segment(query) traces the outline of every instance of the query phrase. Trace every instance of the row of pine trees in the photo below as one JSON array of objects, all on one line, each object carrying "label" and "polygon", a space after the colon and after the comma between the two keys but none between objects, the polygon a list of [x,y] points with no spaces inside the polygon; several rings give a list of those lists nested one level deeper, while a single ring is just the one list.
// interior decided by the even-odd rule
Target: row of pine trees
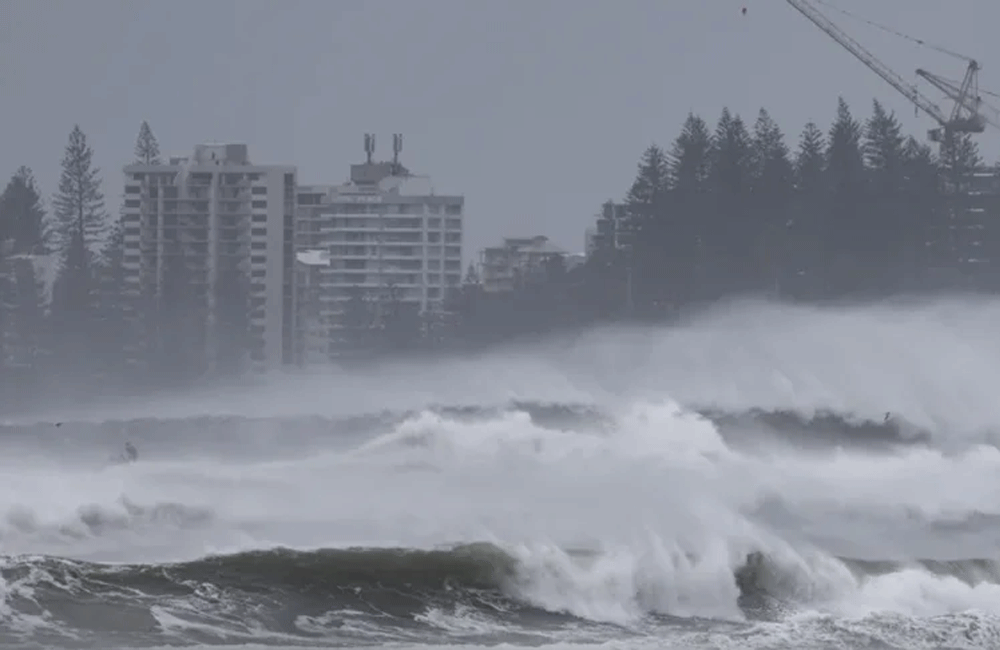
[{"label": "row of pine trees", "polygon": [[[962,267],[955,234],[968,175],[982,165],[974,142],[967,136],[955,136],[937,151],[904,133],[897,118],[875,101],[870,116],[862,122],[841,99],[833,123],[825,132],[812,122],[806,125],[793,148],[764,109],[751,126],[725,109],[713,129],[697,115],[689,115],[669,149],[652,144],[642,155],[635,180],[626,193],[620,213],[600,230],[603,234],[586,263],[570,270],[559,256],[522,278],[515,292],[497,295],[483,292],[472,272],[464,286],[447,298],[444,317],[420,319],[403,313],[374,331],[367,319],[339,335],[370,357],[388,350],[418,352],[479,348],[515,338],[627,319],[664,320],[734,294],[763,294],[788,300],[874,299],[899,292],[927,290],[930,271]],[[205,375],[203,335],[190,316],[205,306],[192,302],[183,263],[163,277],[159,289],[129,304],[123,275],[123,223],[108,213],[91,147],[80,127],[73,127],[65,150],[59,184],[48,205],[29,168],[17,169],[0,197],[0,398],[23,400],[45,385],[115,391],[125,386],[154,385],[142,377],[181,383]],[[232,301],[230,334],[244,329],[246,281],[234,270],[222,284],[223,302]],[[159,163],[159,149],[148,124],[141,124],[134,160]],[[245,351],[239,336],[215,337],[233,344],[225,371],[238,374]],[[1000,246],[1000,236],[980,232],[981,244]],[[139,349],[144,356],[136,371],[129,363]],[[138,310],[139,318],[126,319],[128,309]]]},{"label": "row of pine trees", "polygon": [[42,374],[69,378],[81,372],[81,358],[89,357],[94,375],[104,374],[111,357],[104,355],[115,348],[113,314],[100,308],[116,302],[113,279],[116,274],[114,246],[121,243],[117,232],[111,232],[114,222],[108,217],[99,169],[93,163],[93,152],[83,131],[77,126],[71,131],[63,157],[59,184],[47,207],[32,171],[24,166],[17,170],[0,196],[0,375],[5,395],[26,399]]},{"label": "row of pine trees", "polygon": [[983,259],[1000,259],[1000,229],[989,226],[989,216],[1000,217],[1000,202],[995,200],[984,222],[970,222],[968,180],[983,164],[974,141],[967,135],[955,135],[937,150],[904,133],[898,118],[875,100],[869,118],[859,121],[844,100],[839,99],[834,122],[825,132],[810,121],[792,146],[764,108],[751,126],[725,109],[713,129],[700,116],[690,115],[670,148],[652,145],[642,154],[636,177],[613,220],[601,219],[596,249],[583,265],[570,270],[557,258],[526,278],[513,294],[489,295],[472,281],[452,301],[457,320],[451,337],[472,346],[623,319],[660,321],[691,314],[694,309],[737,294],[797,301],[875,300],[896,294],[940,290],[999,289],[1000,278]]}]

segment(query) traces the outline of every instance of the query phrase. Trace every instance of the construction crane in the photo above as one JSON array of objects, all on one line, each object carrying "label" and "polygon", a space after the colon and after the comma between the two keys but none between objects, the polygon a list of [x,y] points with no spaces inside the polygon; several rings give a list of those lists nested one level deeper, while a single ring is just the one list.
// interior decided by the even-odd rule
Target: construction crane
[{"label": "construction crane", "polygon": [[[918,108],[937,121],[940,127],[928,131],[929,140],[942,144],[953,134],[977,134],[983,132],[988,124],[1000,129],[1000,112],[983,101],[978,88],[978,74],[980,66],[974,59],[940,48],[936,49],[968,62],[962,83],[956,83],[922,69],[915,72],[956,102],[950,114],[945,113],[935,102],[925,96],[914,86],[906,83],[901,76],[886,65],[829,19],[807,0],[785,0],[793,7],[903,95]],[[898,35],[921,44],[925,43],[894,31]]]},{"label": "construction crane", "polygon": [[993,94],[978,90],[978,63],[970,59],[964,80],[958,83],[922,69],[917,69],[916,74],[927,81],[955,102],[952,114],[950,118],[950,123],[967,124],[969,133],[982,133],[987,125],[1000,129],[1000,111],[983,100],[982,93]]}]

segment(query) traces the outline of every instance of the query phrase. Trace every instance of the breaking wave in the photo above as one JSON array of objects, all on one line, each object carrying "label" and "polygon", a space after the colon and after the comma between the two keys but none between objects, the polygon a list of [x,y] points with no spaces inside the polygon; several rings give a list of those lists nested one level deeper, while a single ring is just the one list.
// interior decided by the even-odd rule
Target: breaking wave
[{"label": "breaking wave", "polygon": [[744,635],[762,634],[792,612],[812,607],[814,614],[874,626],[897,617],[927,617],[979,648],[1000,642],[1000,566],[993,560],[878,562],[816,556],[772,556],[756,550],[731,567],[723,552],[685,553],[661,540],[649,539],[644,549],[574,550],[542,545],[502,546],[486,542],[439,549],[353,548],[298,551],[281,548],[209,557],[187,562],[152,565],[105,565],[47,557],[10,557],[0,565],[5,621],[0,643],[14,645],[28,638],[41,643],[94,640],[149,641],[151,636],[171,643],[278,642],[361,643],[426,640],[443,631],[467,641],[543,641],[569,637],[588,641],[646,635],[653,626],[676,626],[683,617],[715,618],[741,627]]},{"label": "breaking wave", "polygon": [[[12,421],[0,426],[0,552],[0,644],[52,647],[125,647],[262,644],[274,646],[508,644],[601,644],[605,647],[762,648],[992,648],[1000,646],[1000,449],[996,444],[1000,418],[989,391],[965,379],[940,354],[956,354],[978,381],[1000,381],[1000,345],[983,343],[970,355],[998,308],[985,303],[964,321],[934,305],[832,312],[745,305],[714,313],[685,328],[591,334],[566,347],[442,363],[422,375],[411,368],[382,369],[335,386],[330,378],[289,379],[294,389],[247,388],[243,414],[220,395],[218,408],[153,405],[147,411]],[[125,465],[110,460],[127,438],[140,448],[140,461]],[[316,384],[332,394],[307,408],[293,400]],[[267,394],[281,395],[264,411]],[[961,399],[953,382],[965,382]]]}]

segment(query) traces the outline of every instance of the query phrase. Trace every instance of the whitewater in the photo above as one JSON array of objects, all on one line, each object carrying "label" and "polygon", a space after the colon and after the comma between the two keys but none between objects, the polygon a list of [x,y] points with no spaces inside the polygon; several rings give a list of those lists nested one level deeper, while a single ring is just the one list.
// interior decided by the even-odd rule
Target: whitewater
[{"label": "whitewater", "polygon": [[[794,307],[755,301],[728,302],[671,327],[603,328],[462,358],[401,361],[369,369],[272,377],[247,385],[0,419],[0,646],[78,648],[227,647],[242,648],[356,647],[733,648],[1000,648],[1000,339],[1000,301],[974,296],[854,307]],[[109,462],[130,439],[141,457],[133,465]]]}]

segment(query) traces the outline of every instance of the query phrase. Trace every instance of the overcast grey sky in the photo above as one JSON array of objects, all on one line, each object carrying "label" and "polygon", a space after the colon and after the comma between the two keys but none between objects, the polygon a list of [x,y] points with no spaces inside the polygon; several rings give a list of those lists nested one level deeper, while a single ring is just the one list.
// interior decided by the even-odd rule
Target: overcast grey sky
[{"label": "overcast grey sky", "polygon": [[[768,108],[794,144],[805,121],[816,120],[825,131],[832,118],[838,93],[844,95],[859,118],[868,117],[873,96],[884,100],[914,133],[922,134],[932,123],[828,37],[781,0],[0,0],[0,175],[7,176],[21,164],[32,166],[48,198],[57,182],[60,159],[72,124],[79,123],[91,140],[113,211],[121,190],[120,167],[130,159],[140,120],[148,119],[166,154],[184,154],[201,141],[246,141],[256,162],[297,163],[302,183],[339,182],[363,155],[362,133],[377,133],[379,154],[388,155],[393,131],[405,134],[403,161],[414,171],[432,175],[440,192],[466,194],[469,253],[504,236],[547,234],[565,248],[583,250],[583,232],[604,199],[621,197],[630,185],[641,150],[654,141],[668,147],[689,110],[703,115],[712,125],[725,105],[752,122],[760,106]],[[1000,3],[996,0],[827,0],[835,5],[980,59],[982,88],[1000,91]],[[909,81],[918,66],[954,79],[962,76],[963,63],[823,10]],[[978,139],[991,162],[1000,157],[1000,138],[995,130]]]}]

